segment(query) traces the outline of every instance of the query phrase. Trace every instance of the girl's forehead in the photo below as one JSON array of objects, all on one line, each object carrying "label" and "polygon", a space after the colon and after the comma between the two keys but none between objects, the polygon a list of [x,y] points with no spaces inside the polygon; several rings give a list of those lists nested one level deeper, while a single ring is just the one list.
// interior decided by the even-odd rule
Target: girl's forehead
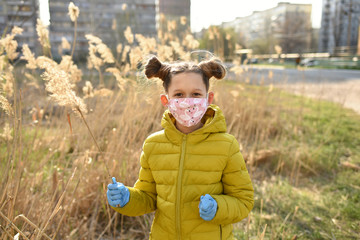
[{"label": "girl's forehead", "polygon": [[173,76],[172,76],[170,85],[169,86],[169,91],[176,89],[202,89],[206,90],[206,87],[204,81],[203,83],[202,75],[198,73],[186,72],[184,73],[180,73]]},{"label": "girl's forehead", "polygon": [[198,73],[188,72],[183,72],[185,73],[180,73],[173,75],[171,79],[171,83],[180,83],[189,82],[198,84],[199,83],[203,83],[202,75]]}]

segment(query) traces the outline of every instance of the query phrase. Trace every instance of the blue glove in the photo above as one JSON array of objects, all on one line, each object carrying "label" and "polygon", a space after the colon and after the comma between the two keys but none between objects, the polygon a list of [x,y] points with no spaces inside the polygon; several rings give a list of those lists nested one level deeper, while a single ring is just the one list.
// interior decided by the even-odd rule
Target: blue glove
[{"label": "blue glove", "polygon": [[129,202],[130,194],[130,193],[127,187],[126,188],[123,184],[116,181],[115,177],[112,177],[113,183],[108,185],[107,196],[108,201],[111,206],[116,207],[123,207]]},{"label": "blue glove", "polygon": [[207,221],[209,221],[213,219],[214,218],[217,211],[217,203],[215,199],[213,198],[208,194],[204,195],[206,196],[201,196],[200,199],[199,209],[200,217]]}]

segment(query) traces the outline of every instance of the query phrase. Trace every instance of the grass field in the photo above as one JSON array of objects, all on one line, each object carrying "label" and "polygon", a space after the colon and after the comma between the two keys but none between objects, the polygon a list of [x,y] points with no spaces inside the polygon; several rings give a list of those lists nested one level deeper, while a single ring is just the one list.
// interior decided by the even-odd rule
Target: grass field
[{"label": "grass field", "polygon": [[[164,109],[158,99],[160,88],[155,83],[137,88],[129,86],[128,91],[115,93],[111,96],[102,96],[84,100],[90,110],[86,118],[103,152],[99,154],[82,120],[71,115],[71,133],[66,109],[47,102],[45,90],[34,95],[30,93],[35,90],[23,88],[22,92],[29,92],[23,96],[21,105],[23,109],[30,109],[36,103],[45,109],[42,119],[34,120],[34,114],[23,110],[21,124],[17,123],[18,129],[11,132],[12,140],[2,139],[0,157],[9,161],[1,161],[2,190],[1,211],[27,234],[36,234],[34,228],[18,215],[22,214],[51,237],[75,239],[87,237],[96,238],[104,231],[103,236],[122,236],[126,239],[142,239],[149,230],[151,215],[137,218],[120,217],[108,207],[105,194],[106,186],[109,181],[104,162],[108,165],[111,175],[131,186],[136,180],[139,167],[138,160],[142,143],[148,134],[160,129],[160,119]],[[253,181],[255,190],[255,207],[248,218],[235,225],[236,239],[292,239],[296,236],[302,239],[355,239],[359,235],[360,213],[358,206],[360,194],[360,173],[352,165],[359,166],[360,160],[360,116],[335,104],[292,95],[277,89],[257,87],[236,82],[225,81],[213,83],[213,89],[216,94],[215,103],[222,108],[227,119],[228,129],[239,141]],[[8,224],[1,219],[3,238],[5,230],[15,233]],[[2,113],[2,126],[10,120]]]}]

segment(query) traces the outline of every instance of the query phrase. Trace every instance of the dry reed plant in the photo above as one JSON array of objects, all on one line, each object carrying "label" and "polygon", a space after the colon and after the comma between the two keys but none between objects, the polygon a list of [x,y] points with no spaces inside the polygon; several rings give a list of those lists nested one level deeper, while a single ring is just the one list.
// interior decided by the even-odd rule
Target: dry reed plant
[{"label": "dry reed plant", "polygon": [[[0,105],[7,115],[0,121],[2,132],[0,136],[6,143],[0,142],[7,149],[0,152],[0,157],[7,160],[1,163],[0,210],[0,239],[11,239],[20,235],[25,239],[142,239],[148,237],[152,215],[133,218],[123,217],[111,210],[106,200],[106,185],[110,182],[109,174],[127,185],[133,185],[138,176],[140,154],[143,141],[149,134],[161,129],[160,122],[164,109],[159,100],[159,95],[163,92],[156,81],[144,82],[144,77],[138,68],[148,55],[155,54],[164,61],[189,60],[191,50],[199,46],[198,42],[192,35],[186,34],[182,42],[176,41],[176,37],[162,32],[159,39],[145,37],[138,34],[133,34],[130,26],[125,30],[124,35],[127,42],[119,43],[116,49],[110,49],[98,36],[86,35],[89,44],[88,69],[96,69],[100,81],[91,81],[83,76],[82,70],[72,61],[76,42],[73,42],[71,55],[63,55],[60,64],[52,60],[47,28],[38,20],[37,29],[39,40],[44,49],[43,56],[35,57],[27,46],[23,45],[23,59],[27,62],[26,69],[22,71],[28,80],[34,82],[38,77],[35,70],[40,70],[45,87],[24,85],[20,89],[28,94],[23,94],[15,84],[11,59],[17,55],[13,47],[18,45],[12,36],[21,32],[17,29],[0,41],[0,67],[6,83],[1,85]],[[212,82],[212,87],[216,94],[214,103],[219,105],[225,114],[228,126],[228,131],[238,139],[251,172],[259,163],[278,156],[280,151],[275,148],[265,151],[269,145],[276,146],[276,141],[280,139],[287,124],[283,122],[279,116],[282,107],[273,103],[281,101],[276,89],[266,90],[253,90],[256,98],[247,96],[247,92],[252,91],[244,82],[235,85],[224,82]],[[80,10],[70,2],[69,13],[71,20],[75,23],[74,36],[76,40],[76,24]],[[68,114],[68,109],[72,109],[86,123],[86,129],[81,121],[71,120]],[[167,26],[173,33],[179,25],[175,22],[169,22]],[[246,69],[236,67],[239,79]],[[69,43],[64,43],[61,49],[70,49]],[[257,235],[263,239],[266,228]],[[211,33],[215,39],[218,34],[214,28]],[[303,164],[299,154],[297,166]],[[186,23],[187,19],[182,17],[180,25]],[[292,174],[296,175],[298,167],[293,169]],[[112,78],[105,81],[105,73]],[[111,82],[118,88],[110,88]],[[247,232],[251,222],[249,217]],[[122,10],[127,11],[125,3]],[[5,53],[12,57],[5,58]],[[113,51],[117,53],[115,58]]]},{"label": "dry reed plant", "polygon": [[[35,96],[14,94],[14,110],[5,96],[1,96],[1,106],[12,119],[23,119],[25,126],[21,122],[11,127],[7,122],[1,135],[10,147],[7,155],[8,165],[1,170],[9,174],[4,175],[0,203],[0,212],[1,238],[17,238],[21,235],[24,239],[87,238],[91,239],[105,235],[120,235],[115,229],[118,225],[130,231],[119,231],[122,236],[143,236],[148,230],[151,223],[151,215],[135,219],[140,228],[131,226],[133,220],[121,218],[108,207],[104,193],[108,177],[105,171],[99,171],[103,166],[103,158],[111,164],[111,174],[130,186],[136,179],[139,168],[138,161],[142,142],[148,134],[160,129],[160,120],[164,108],[155,101],[160,93],[157,83],[147,85],[146,90],[139,88],[135,81],[125,78],[133,70],[137,70],[138,63],[143,61],[142,57],[151,54],[157,54],[167,60],[177,59],[180,54],[185,53],[180,44],[172,43],[165,48],[170,53],[161,53],[162,46],[157,43],[155,39],[133,34],[129,27],[124,33],[129,44],[133,45],[135,38],[140,47],[119,44],[117,50],[118,56],[116,60],[111,51],[98,37],[87,35],[89,43],[89,56],[88,67],[97,69],[101,84],[94,87],[88,80],[82,89],[86,103],[75,92],[83,77],[82,72],[72,60],[75,46],[74,40],[71,55],[64,55],[59,65],[52,58],[47,27],[39,20],[36,28],[44,55],[36,58],[27,45],[23,45],[23,55],[21,59],[26,61],[26,68],[32,72],[25,72],[25,77],[33,83],[26,87],[35,86],[39,90],[33,70],[42,69],[41,77],[45,82],[45,89],[53,103],[40,106],[32,106],[33,102],[45,103],[47,98],[45,93]],[[22,32],[15,27],[11,34],[1,40],[2,48],[10,58],[5,58],[1,55],[1,68],[8,70],[2,73],[6,81],[2,88],[8,97],[12,97],[12,93],[19,91],[14,84],[13,67],[9,61],[17,57],[14,35]],[[85,122],[89,130],[89,125],[94,126],[92,138],[100,140],[96,149],[87,136],[86,129],[76,121],[63,121],[61,116],[67,115],[67,108],[73,109]],[[102,80],[103,70],[113,75],[120,90],[116,92],[106,88]],[[75,22],[74,39],[76,39],[76,22],[80,10],[70,2],[69,9],[70,20]],[[24,108],[32,108],[29,116],[17,115]],[[64,49],[70,49],[70,45],[64,38],[60,52]],[[33,132],[28,136],[21,136],[20,131]],[[87,124],[83,114],[90,110]],[[105,62],[109,68],[101,69]],[[62,130],[70,127],[70,131],[66,133]],[[44,203],[39,207],[35,207],[40,202]],[[56,108],[57,104],[66,108]],[[106,221],[106,227],[101,229]],[[144,117],[149,121],[143,122]],[[188,36],[188,40],[195,41]],[[33,165],[34,158],[37,164]],[[15,212],[22,214],[16,216]]]},{"label": "dry reed plant", "polygon": [[3,109],[7,115],[12,116],[14,113],[13,108],[12,108],[10,103],[9,102],[4,96],[0,95],[0,105],[1,109]]},{"label": "dry reed plant", "polygon": [[36,32],[37,30],[38,39],[40,43],[43,48],[43,51],[44,55],[47,54],[51,57],[51,52],[50,47],[51,49],[49,37],[49,32],[47,28],[42,22],[40,19],[37,19]]},{"label": "dry reed plant", "polygon": [[25,67],[29,69],[35,69],[37,68],[35,55],[33,54],[27,44],[24,44],[22,50],[23,56],[20,58],[27,61],[27,63]]}]

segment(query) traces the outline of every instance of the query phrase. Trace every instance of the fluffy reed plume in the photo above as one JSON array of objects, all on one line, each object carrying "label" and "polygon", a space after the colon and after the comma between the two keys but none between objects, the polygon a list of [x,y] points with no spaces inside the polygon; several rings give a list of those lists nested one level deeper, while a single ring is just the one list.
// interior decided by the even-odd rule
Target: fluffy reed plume
[{"label": "fluffy reed plume", "polygon": [[165,45],[159,45],[157,51],[157,56],[164,61],[171,61],[173,58],[173,51],[172,47]]},{"label": "fluffy reed plume", "polygon": [[98,45],[96,44],[101,44],[102,42],[102,40],[98,37],[95,36],[91,34],[86,34],[85,36],[86,38],[89,42],[89,44]]},{"label": "fluffy reed plume", "polygon": [[61,44],[61,48],[64,49],[70,49],[71,47],[70,43],[69,43],[65,37],[62,37]]},{"label": "fluffy reed plume", "polygon": [[163,40],[163,33],[160,28],[157,33],[157,36],[160,41]]},{"label": "fluffy reed plume", "polygon": [[171,20],[173,21],[168,21],[167,25],[167,29],[169,33],[170,32],[174,30],[176,30],[177,26],[177,24],[175,20]]},{"label": "fluffy reed plume", "polygon": [[185,16],[181,16],[180,21],[180,22],[182,25],[186,25],[187,21],[187,17]]},{"label": "fluffy reed plume", "polygon": [[40,19],[37,19],[37,21],[36,30],[38,35],[38,39],[41,45],[45,48],[50,48],[49,33],[49,32],[47,28]]},{"label": "fluffy reed plume", "polygon": [[[97,37],[90,34],[88,34],[84,36],[88,39],[90,47],[89,48],[89,54],[92,55],[90,58],[91,61],[94,66],[101,65],[97,58],[99,58],[95,55],[98,53],[101,57],[104,63],[114,63],[115,61],[114,57],[110,49],[103,43],[101,39]],[[91,54],[90,52],[91,50]]]},{"label": "fluffy reed plume", "polygon": [[112,21],[112,25],[111,28],[114,32],[117,28],[117,23],[115,17]]},{"label": "fluffy reed plume", "polygon": [[106,72],[110,72],[111,73],[115,76],[117,83],[117,84],[121,91],[124,91],[125,89],[125,85],[127,81],[121,76],[121,73],[119,69],[115,68],[108,68],[107,67]]},{"label": "fluffy reed plume", "polygon": [[126,58],[128,53],[129,53],[130,49],[131,49],[129,45],[126,45],[124,48],[121,60],[121,62],[126,62]]},{"label": "fluffy reed plume", "polygon": [[76,6],[75,6],[73,2],[70,2],[68,6],[68,15],[69,15],[72,22],[75,22],[77,19],[79,15],[79,8]]},{"label": "fluffy reed plume", "polygon": [[273,71],[270,70],[268,73],[268,77],[269,79],[273,79]]},{"label": "fluffy reed plume", "polygon": [[[9,60],[13,60],[18,57],[19,53],[16,52],[16,50],[18,46],[18,44],[16,40],[14,40],[14,37],[19,34],[22,34],[23,29],[18,27],[14,27],[12,30],[11,34],[7,34],[4,38],[0,39],[0,49],[4,49]],[[3,54],[3,50],[0,50],[1,51],[0,54]]]},{"label": "fluffy reed plume", "polygon": [[95,89],[94,94],[95,96],[104,97],[109,97],[113,96],[114,92],[111,90],[106,88],[102,88],[98,90],[96,90]]},{"label": "fluffy reed plume", "polygon": [[214,40],[215,39],[215,35],[212,28],[209,28],[208,30],[208,34],[209,40]]},{"label": "fluffy reed plume", "polygon": [[113,63],[115,62],[114,57],[111,51],[106,45],[106,44],[103,43],[96,45],[98,53],[100,54],[105,63]]},{"label": "fluffy reed plume", "polygon": [[13,94],[14,89],[13,88],[13,84],[15,79],[12,70],[13,70],[13,66],[12,65],[8,65],[6,70],[3,73],[2,71],[1,78],[2,83],[0,83],[0,88],[2,89],[6,96],[12,96]]},{"label": "fluffy reed plume", "polygon": [[[4,70],[7,65],[8,65],[8,62],[6,60],[6,56],[4,55],[0,55],[0,70]],[[0,49],[1,51],[1,47]]]},{"label": "fluffy reed plume", "polygon": [[[101,70],[101,66],[105,63],[114,63],[115,59],[110,49],[103,43],[101,39],[97,37],[90,34],[85,35],[89,42],[89,52],[88,61],[87,65],[89,69],[95,68],[99,73],[100,85],[103,85],[103,78]],[[98,57],[99,54],[102,57]]]},{"label": "fluffy reed plume", "polygon": [[162,22],[166,20],[166,18],[164,14],[162,13],[160,13],[160,21]]},{"label": "fluffy reed plume", "polygon": [[14,26],[11,33],[13,35],[18,35],[22,34],[23,30],[23,29],[17,26]]},{"label": "fluffy reed plume", "polygon": [[183,40],[182,45],[188,48],[189,49],[197,49],[199,46],[199,42],[194,38],[192,34],[187,34]]},{"label": "fluffy reed plume", "polygon": [[74,56],[76,40],[77,38],[77,19],[79,15],[79,8],[72,3],[74,2],[70,2],[69,6],[68,7],[68,15],[70,15],[71,21],[74,22],[74,29],[73,44],[71,54],[71,59]]},{"label": "fluffy reed plume", "polygon": [[70,83],[68,74],[64,71],[57,67],[50,64],[44,64],[45,72],[41,76],[45,81],[46,90],[51,93],[50,97],[61,106],[66,106],[72,108],[75,113],[80,115],[87,113],[86,105],[84,103],[82,99],[78,97],[72,89]]},{"label": "fluffy reed plume", "polygon": [[25,82],[27,86],[31,86],[37,89],[41,88],[40,87],[37,82],[37,80],[34,76],[34,75],[31,74],[26,72],[25,74],[24,74],[27,80],[30,80]]},{"label": "fluffy reed plume", "polygon": [[21,58],[21,59],[25,59],[27,62],[26,66],[25,67],[29,69],[36,69],[37,67],[36,63],[36,59],[34,55],[31,51],[27,44],[24,44],[22,49],[23,55]]},{"label": "fluffy reed plume", "polygon": [[[11,141],[13,139],[10,126],[9,127],[9,123],[6,122],[3,130],[3,133],[0,134],[0,138],[4,139],[6,141]],[[0,97],[1,99],[1,95]]]},{"label": "fluffy reed plume", "polygon": [[119,43],[116,48],[117,53],[120,54],[122,50],[123,45],[120,43]]},{"label": "fluffy reed plume", "polygon": [[122,9],[124,12],[127,8],[127,4],[125,3],[123,4],[122,5]]},{"label": "fluffy reed plume", "polygon": [[136,39],[139,43],[141,51],[143,56],[147,55],[156,51],[157,43],[155,38],[145,37],[143,35],[139,34],[135,34],[135,37]]},{"label": "fluffy reed plume", "polygon": [[91,44],[89,46],[89,54],[87,63],[87,67],[90,69],[92,69],[94,68],[100,72],[100,68],[104,63],[102,59],[96,55],[97,50],[95,45]]},{"label": "fluffy reed plume", "polygon": [[36,59],[36,63],[39,68],[43,69],[49,65],[50,65],[54,67],[58,66],[57,65],[57,63],[51,59],[45,56],[40,56]]},{"label": "fluffy reed plume", "polygon": [[133,44],[134,38],[134,37],[131,29],[128,25],[125,31],[124,30],[124,35],[129,44]]},{"label": "fluffy reed plume", "polygon": [[274,49],[275,49],[276,54],[281,54],[282,52],[282,47],[278,45],[275,45]]},{"label": "fluffy reed plume", "polygon": [[130,65],[131,69],[137,69],[137,66],[138,64],[141,60],[142,56],[142,52],[140,48],[141,47],[136,47],[132,49],[129,55],[130,59]]},{"label": "fluffy reed plume", "polygon": [[84,98],[90,98],[94,96],[93,87],[93,86],[90,81],[86,81],[85,85],[82,89],[84,96]]},{"label": "fluffy reed plume", "polygon": [[174,52],[178,54],[180,56],[185,60],[189,60],[190,58],[190,54],[189,52],[185,52],[183,48],[179,42],[177,41],[171,41],[170,44]]},{"label": "fluffy reed plume", "polygon": [[74,84],[82,80],[82,72],[74,63],[71,58],[71,56],[65,55],[63,57],[62,55],[62,60],[59,65],[59,66],[61,69],[69,74],[70,78],[69,77],[70,83]]},{"label": "fluffy reed plume", "polygon": [[4,110],[7,115],[12,116],[13,116],[14,112],[12,106],[11,108],[11,104],[8,101],[4,96],[0,95],[0,108]]}]

